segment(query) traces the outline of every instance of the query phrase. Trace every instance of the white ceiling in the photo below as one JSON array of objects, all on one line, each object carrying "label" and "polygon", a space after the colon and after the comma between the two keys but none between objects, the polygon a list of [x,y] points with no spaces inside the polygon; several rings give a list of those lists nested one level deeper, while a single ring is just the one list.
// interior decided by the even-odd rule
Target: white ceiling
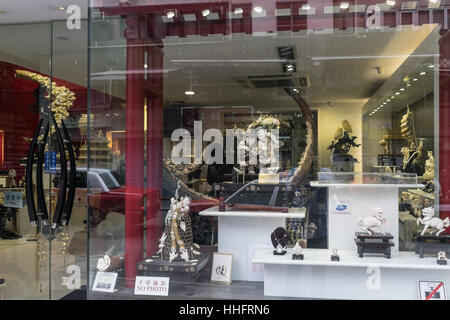
[{"label": "white ceiling", "polygon": [[80,7],[81,11],[81,18],[87,18],[87,14],[88,0],[0,0],[0,10],[6,12],[6,14],[0,14],[0,25],[7,24],[17,24],[41,22],[45,22],[57,20],[65,20],[69,15],[64,11],[58,10],[58,7],[62,7],[66,8],[70,5],[76,5]]},{"label": "white ceiling", "polygon": [[[251,105],[257,110],[289,110],[298,108],[281,89],[246,89],[236,80],[251,75],[270,75],[282,73],[276,47],[294,45],[296,52],[296,63],[298,75],[309,75],[311,86],[304,94],[307,101],[313,108],[326,104],[341,105],[359,103],[363,105],[381,87],[432,32],[433,28],[424,26],[412,30],[404,26],[402,30],[387,29],[368,32],[360,30],[337,31],[333,35],[301,32],[297,33],[280,33],[274,36],[258,36],[234,34],[230,37],[217,36],[180,38],[174,37],[164,39],[164,100],[167,105],[182,102],[186,105],[202,106]],[[22,65],[49,74],[50,51],[53,46],[53,76],[86,86],[87,68],[87,22],[83,22],[81,30],[67,30],[64,21],[53,22],[51,31],[50,23],[11,25],[1,25],[6,22],[7,15],[0,15],[0,60]],[[125,98],[125,41],[123,37],[123,24],[116,18],[93,24],[93,40],[91,54],[92,87]],[[46,4],[47,10],[38,11],[41,6],[32,1],[33,7],[22,12],[24,20],[35,5],[37,19],[55,18],[65,13],[53,8],[59,5],[67,5],[75,1],[42,0],[37,2]],[[0,0],[0,10],[8,11],[18,7],[16,2]],[[427,46],[423,54],[436,54],[436,46]],[[193,96],[187,96],[183,93],[188,89],[192,89],[197,93]],[[381,75],[377,73],[377,66],[383,70]]]}]

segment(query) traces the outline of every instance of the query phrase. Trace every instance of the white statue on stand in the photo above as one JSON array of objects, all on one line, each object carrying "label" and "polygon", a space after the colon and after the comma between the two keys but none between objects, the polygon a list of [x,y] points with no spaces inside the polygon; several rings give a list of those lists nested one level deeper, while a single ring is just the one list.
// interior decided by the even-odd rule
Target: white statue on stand
[{"label": "white statue on stand", "polygon": [[298,240],[293,248],[293,254],[297,255],[301,255],[302,253],[302,248],[299,243],[299,242]]},{"label": "white statue on stand", "polygon": [[385,224],[386,221],[384,217],[383,211],[384,210],[378,207],[375,207],[371,216],[370,216],[363,218],[360,215],[357,219],[357,221],[358,225],[362,226],[362,229],[369,233],[371,235],[375,232],[374,229],[375,228],[379,229],[380,232],[384,234],[385,233],[381,230],[381,226]]},{"label": "white statue on stand", "polygon": [[[423,230],[421,234],[421,236],[423,236],[428,228],[432,228],[436,229],[435,234],[435,236],[439,236],[443,231],[450,226],[450,222],[449,217],[448,217],[443,220],[439,218],[435,217],[435,209],[431,207],[427,207],[422,210],[423,219],[419,217],[417,220],[417,225],[421,224],[425,225]],[[434,231],[429,232],[432,234],[433,232]]]}]

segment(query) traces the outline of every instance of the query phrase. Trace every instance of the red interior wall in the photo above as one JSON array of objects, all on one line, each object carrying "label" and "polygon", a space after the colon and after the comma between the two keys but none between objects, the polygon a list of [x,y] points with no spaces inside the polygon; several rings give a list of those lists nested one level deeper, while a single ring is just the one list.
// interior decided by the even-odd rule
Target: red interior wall
[{"label": "red interior wall", "polygon": [[[3,166],[0,162],[0,170],[7,170],[14,168],[17,172],[17,180],[21,179],[25,172],[25,167],[19,165],[19,160],[26,156],[29,146],[29,142],[24,139],[24,137],[31,138],[33,134],[39,119],[39,115],[31,113],[28,107],[35,102],[33,95],[33,91],[38,86],[36,82],[15,77],[15,70],[23,70],[34,71],[12,64],[0,61],[0,130],[4,130],[4,161]],[[75,92],[76,98],[74,105],[71,111],[86,112],[86,99],[87,91],[85,87],[77,85],[58,79],[52,79],[59,85],[63,85]]]}]

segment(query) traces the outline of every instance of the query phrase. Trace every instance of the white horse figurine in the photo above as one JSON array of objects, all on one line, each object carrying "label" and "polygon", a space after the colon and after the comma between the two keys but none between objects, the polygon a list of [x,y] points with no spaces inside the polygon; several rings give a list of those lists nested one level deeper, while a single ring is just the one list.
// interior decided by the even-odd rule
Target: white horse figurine
[{"label": "white horse figurine", "polygon": [[380,232],[384,234],[384,233],[385,232],[381,231],[381,226],[385,224],[386,221],[384,217],[383,211],[384,210],[378,207],[377,207],[373,209],[373,211],[372,215],[364,218],[363,219],[360,215],[357,219],[357,223],[361,226],[362,226],[362,229],[369,233],[371,235],[375,232],[374,229],[375,228],[379,229]]},{"label": "white horse figurine", "polygon": [[[417,225],[421,224],[425,225],[423,230],[421,233],[422,237],[423,236],[428,228],[432,228],[436,229],[435,234],[437,236],[439,236],[444,230],[450,226],[450,222],[449,217],[448,217],[443,220],[434,216],[435,214],[435,209],[431,207],[427,207],[422,210],[422,214],[424,217],[423,219],[419,217],[417,220]],[[432,231],[429,233],[431,234],[434,232]]]}]

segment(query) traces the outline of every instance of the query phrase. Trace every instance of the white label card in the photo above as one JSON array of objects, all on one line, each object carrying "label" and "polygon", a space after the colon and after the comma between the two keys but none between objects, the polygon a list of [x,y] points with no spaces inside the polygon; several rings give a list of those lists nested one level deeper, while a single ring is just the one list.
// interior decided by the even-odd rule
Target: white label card
[{"label": "white label card", "polygon": [[419,296],[420,300],[446,300],[446,293],[444,283],[443,281],[420,281],[418,282],[419,292]]},{"label": "white label card", "polygon": [[108,292],[113,293],[118,274],[119,273],[107,272],[102,272],[98,271],[96,275],[92,289],[94,291]]},{"label": "white label card", "polygon": [[170,277],[153,277],[137,276],[135,282],[135,289],[134,294],[139,295],[145,295],[164,296],[168,296],[169,290],[169,283]]}]

